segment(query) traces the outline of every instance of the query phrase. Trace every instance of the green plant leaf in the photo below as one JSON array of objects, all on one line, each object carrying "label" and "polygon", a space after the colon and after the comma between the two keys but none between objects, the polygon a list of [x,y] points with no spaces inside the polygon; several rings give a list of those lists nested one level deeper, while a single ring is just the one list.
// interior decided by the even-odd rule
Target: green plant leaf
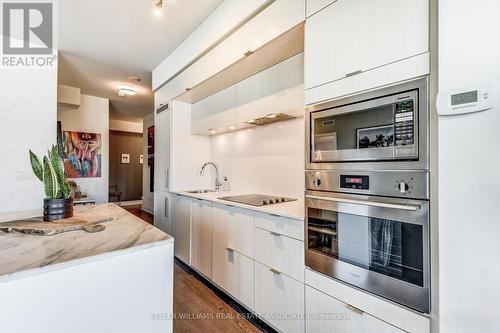
[{"label": "green plant leaf", "polygon": [[43,181],[44,185],[45,193],[48,199],[57,199],[60,188],[55,170],[50,161],[46,156],[44,156],[43,163]]},{"label": "green plant leaf", "polygon": [[56,178],[59,186],[60,192],[57,197],[61,197],[65,198],[69,197],[69,188],[66,182],[66,179],[64,173],[64,164],[63,160],[60,156],[58,151],[58,147],[55,145],[53,145],[52,149],[49,153],[49,158],[52,165],[54,169],[56,174]]},{"label": "green plant leaf", "polygon": [[30,150],[29,149],[30,160],[33,172],[39,180],[43,182],[43,168],[40,159]]}]

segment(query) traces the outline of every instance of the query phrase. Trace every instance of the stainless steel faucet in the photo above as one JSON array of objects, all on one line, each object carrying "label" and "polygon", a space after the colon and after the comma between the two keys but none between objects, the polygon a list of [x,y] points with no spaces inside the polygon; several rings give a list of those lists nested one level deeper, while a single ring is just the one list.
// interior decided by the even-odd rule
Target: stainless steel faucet
[{"label": "stainless steel faucet", "polygon": [[206,162],[202,167],[200,171],[200,175],[203,176],[204,174],[205,168],[210,165],[214,167],[216,173],[215,184],[215,191],[219,191],[220,188],[222,184],[220,182],[219,178],[219,174],[217,166],[212,162],[208,161],[210,162]]}]

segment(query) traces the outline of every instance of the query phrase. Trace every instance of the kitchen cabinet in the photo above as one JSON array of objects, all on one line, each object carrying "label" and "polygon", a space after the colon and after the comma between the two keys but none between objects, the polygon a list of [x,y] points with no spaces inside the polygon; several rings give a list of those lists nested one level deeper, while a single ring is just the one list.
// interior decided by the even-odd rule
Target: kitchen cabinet
[{"label": "kitchen cabinet", "polygon": [[260,315],[263,315],[271,325],[283,332],[290,333],[297,333],[304,332],[304,321],[303,317],[304,311],[304,284],[293,279],[278,271],[270,269],[271,268],[256,262],[255,265],[255,312]]},{"label": "kitchen cabinet", "polygon": [[175,238],[174,247],[174,255],[183,262],[189,265],[191,256],[191,206],[190,199],[179,195],[173,195],[170,201],[171,223],[170,231],[172,236]]},{"label": "kitchen cabinet", "polygon": [[214,204],[213,209],[213,242],[234,250],[242,254],[251,258],[254,258],[254,212],[250,210],[224,205]]},{"label": "kitchen cabinet", "polygon": [[171,123],[171,110],[167,107],[165,110],[155,112],[155,149],[154,172],[154,191],[169,191],[170,165],[170,145]]},{"label": "kitchen cabinet", "polygon": [[[342,302],[313,288],[306,286],[306,331],[316,333],[345,332],[370,333],[374,332],[381,333],[403,333],[404,331],[364,312],[352,306]],[[317,316],[319,316],[326,316],[323,318]]]},{"label": "kitchen cabinet", "polygon": [[278,233],[256,228],[255,231],[255,260],[260,262],[289,276],[301,282],[304,282],[304,271],[305,267],[304,260],[304,242],[291,238],[285,236]]},{"label": "kitchen cabinet", "polygon": [[270,231],[293,238],[299,240],[304,241],[304,223],[302,220],[298,220],[275,215],[268,214],[260,212],[255,212],[255,227]]},{"label": "kitchen cabinet", "polygon": [[297,117],[302,116],[304,108],[304,78],[303,73],[304,57],[302,52],[259,73],[202,100],[193,104],[192,113],[192,134],[211,134],[211,128],[218,133],[229,131],[232,125],[237,129],[247,126],[246,121],[266,116],[272,113],[285,113]]},{"label": "kitchen cabinet", "polygon": [[[383,85],[394,83],[398,80],[409,79],[415,74],[415,68],[403,67],[397,75],[388,75],[384,79],[376,77],[376,73],[364,74],[370,72],[383,71],[385,66],[391,66],[395,63],[408,60],[407,65],[411,63],[409,59],[424,54],[428,60],[429,42],[429,0],[338,0],[307,19],[305,30],[305,86],[306,90],[326,85],[336,88],[330,94],[307,99],[307,104],[323,99],[330,99]],[[424,74],[430,70],[424,64],[420,71]],[[361,74],[362,79],[355,78]]]},{"label": "kitchen cabinet", "polygon": [[213,221],[212,212],[212,203],[210,202],[192,198],[191,205],[191,265],[199,272],[209,278],[212,278],[212,225]]},{"label": "kitchen cabinet", "polygon": [[159,229],[166,233],[170,233],[169,216],[169,195],[167,192],[159,191],[155,191],[154,194],[154,226]]},{"label": "kitchen cabinet", "polygon": [[[304,0],[276,0],[263,10],[221,41],[221,42],[176,76],[170,79],[164,78],[168,81],[161,89],[167,100],[175,99],[181,95],[246,57],[247,51],[254,51],[303,22],[305,18],[305,4]],[[161,81],[156,73],[154,75],[156,81]]]},{"label": "kitchen cabinet", "polygon": [[250,258],[236,251],[230,247],[214,242],[212,246],[213,259],[212,264],[212,280],[219,286],[228,293],[250,309],[254,310],[254,261]]}]

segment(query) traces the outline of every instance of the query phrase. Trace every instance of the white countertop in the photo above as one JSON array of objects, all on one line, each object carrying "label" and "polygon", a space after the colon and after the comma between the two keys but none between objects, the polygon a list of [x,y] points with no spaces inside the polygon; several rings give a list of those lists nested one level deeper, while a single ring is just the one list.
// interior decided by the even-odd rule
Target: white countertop
[{"label": "white countertop", "polygon": [[293,219],[304,221],[304,198],[296,198],[299,199],[295,201],[263,206],[253,206],[219,199],[217,198],[230,196],[250,194],[251,193],[231,192],[226,191],[203,193],[190,193],[183,191],[172,191],[171,193],[193,198],[200,199],[223,205],[238,207],[264,213],[276,215]]},{"label": "white countertop", "polygon": [[114,221],[105,223],[106,228],[103,232],[89,233],[82,231],[68,232],[51,236],[29,235],[18,233],[6,233],[0,232],[0,283],[23,277],[60,269],[113,256],[162,245],[173,242],[173,238],[118,206],[114,204],[100,204],[96,205],[79,206],[75,207],[75,216],[89,214],[95,217],[113,217]]}]

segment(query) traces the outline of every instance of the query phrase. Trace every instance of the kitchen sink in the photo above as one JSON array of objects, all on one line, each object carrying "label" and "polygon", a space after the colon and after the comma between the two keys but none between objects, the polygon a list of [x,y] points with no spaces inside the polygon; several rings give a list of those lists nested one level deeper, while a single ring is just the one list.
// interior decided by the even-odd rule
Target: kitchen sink
[{"label": "kitchen sink", "polygon": [[208,193],[212,193],[216,191],[213,190],[202,189],[200,190],[187,191],[187,193],[198,194]]}]

